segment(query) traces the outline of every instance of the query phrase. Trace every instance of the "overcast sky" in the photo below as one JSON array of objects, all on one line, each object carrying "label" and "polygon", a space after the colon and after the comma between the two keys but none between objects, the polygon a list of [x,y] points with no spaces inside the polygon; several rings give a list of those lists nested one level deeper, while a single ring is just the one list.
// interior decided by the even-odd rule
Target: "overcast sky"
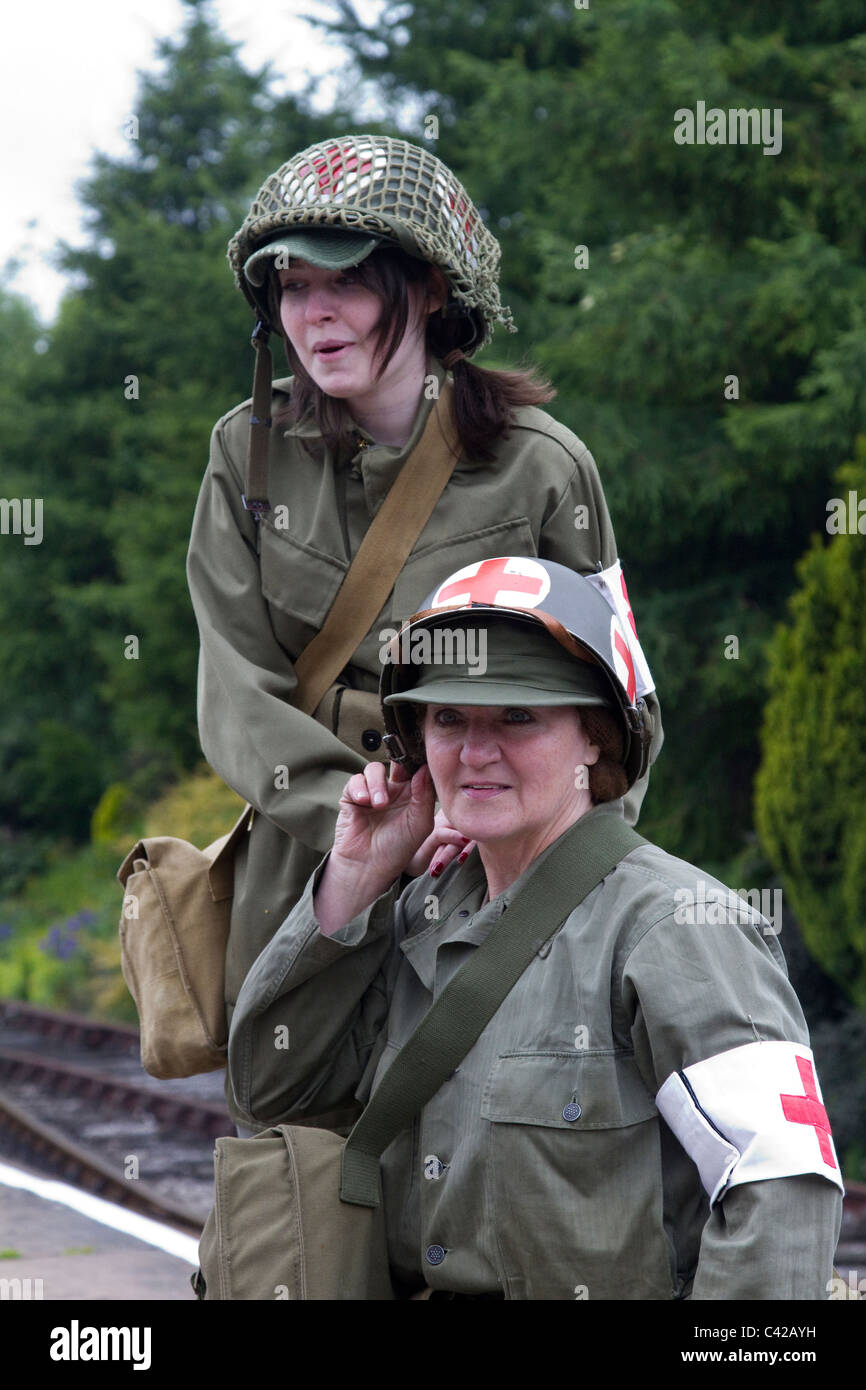
[{"label": "overcast sky", "polygon": [[[122,125],[134,108],[137,70],[155,70],[155,41],[180,34],[185,10],[179,0],[21,0],[7,0],[3,8],[3,42],[0,54],[0,139],[2,178],[0,205],[0,257],[4,286],[27,296],[47,323],[54,315],[65,281],[51,265],[51,251],[59,237],[77,244],[84,239],[75,193],[75,182],[87,174],[94,149],[119,157],[129,150]],[[296,15],[301,11],[318,14],[333,12],[322,0],[267,0],[257,5],[247,0],[215,0],[213,7],[225,36],[241,43],[240,58],[249,69],[272,62],[279,90],[300,91],[309,75],[337,70],[345,59],[339,47],[326,43]],[[355,6],[366,21],[381,7],[377,0],[366,0]],[[317,106],[328,109],[332,83],[325,83]],[[23,262],[15,274],[10,274],[10,258]]]}]

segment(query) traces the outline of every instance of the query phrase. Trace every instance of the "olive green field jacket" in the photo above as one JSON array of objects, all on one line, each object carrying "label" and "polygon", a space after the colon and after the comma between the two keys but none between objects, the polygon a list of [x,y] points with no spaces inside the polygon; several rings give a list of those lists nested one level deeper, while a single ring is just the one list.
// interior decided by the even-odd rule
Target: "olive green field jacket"
[{"label": "olive green field jacket", "polygon": [[[402,1286],[535,1300],[827,1299],[841,1217],[841,1188],[810,1166],[820,1156],[819,1137],[809,1125],[781,1122],[785,1175],[733,1185],[711,1207],[694,1162],[660,1113],[655,1099],[666,1080],[692,1066],[751,1045],[746,1066],[752,1072],[780,1042],[808,1046],[808,1031],[771,925],[734,895],[737,911],[725,922],[689,920],[680,903],[729,890],[693,866],[648,843],[630,852],[551,934],[457,1068],[407,1129],[386,1149],[381,1162],[390,1263]],[[486,905],[486,880],[477,849],[462,866],[391,889],[330,938],[320,933],[312,906],[321,865],[298,903],[253,967],[237,1001],[229,1041],[229,1072],[239,1109],[253,1123],[308,1122],[311,1115],[367,1101],[442,989],[486,939],[534,866]],[[745,1089],[742,1083],[727,1093],[734,1135]],[[622,815],[619,801],[595,807],[587,816]],[[788,1158],[788,1137],[803,1150]]]}]

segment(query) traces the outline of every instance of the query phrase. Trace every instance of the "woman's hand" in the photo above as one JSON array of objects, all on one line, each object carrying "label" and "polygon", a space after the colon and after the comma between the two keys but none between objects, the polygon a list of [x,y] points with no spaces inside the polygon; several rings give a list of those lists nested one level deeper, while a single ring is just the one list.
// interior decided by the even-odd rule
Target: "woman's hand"
[{"label": "woman's hand", "polygon": [[446,866],[458,855],[463,859],[470,853],[474,843],[450,825],[444,811],[440,808],[436,813],[432,832],[425,840],[403,872],[413,877],[429,872],[432,877],[438,877]]},{"label": "woman's hand", "polygon": [[370,762],[363,772],[352,777],[341,796],[332,856],[342,863],[362,866],[366,874],[390,883],[405,871],[412,872],[408,867],[423,845],[435,838],[434,817],[435,792],[426,764],[410,780],[402,769],[392,764],[389,776],[381,762]]},{"label": "woman's hand", "polygon": [[[403,872],[414,878],[429,872],[432,877],[438,877],[447,865],[458,855],[462,863],[474,847],[474,842],[450,825],[445,812],[440,808],[435,814],[433,828],[431,832],[406,866]],[[394,784],[410,780],[410,775],[400,764],[391,763],[389,777]]]},{"label": "woman's hand", "polygon": [[341,797],[333,848],[315,894],[314,909],[322,934],[332,935],[370,905],[404,872],[414,875],[430,870],[435,877],[456,854],[469,853],[470,841],[448,824],[441,809],[434,818],[435,790],[426,764],[411,777],[398,765],[392,763],[388,777],[383,764],[375,762],[350,779]]},{"label": "woman's hand", "polygon": [[321,932],[329,937],[375,901],[400,876],[433,829],[435,794],[429,771],[425,764],[410,780],[403,774],[387,777],[383,763],[369,763],[362,774],[353,775],[342,794],[332,850],[314,897],[314,910]]}]

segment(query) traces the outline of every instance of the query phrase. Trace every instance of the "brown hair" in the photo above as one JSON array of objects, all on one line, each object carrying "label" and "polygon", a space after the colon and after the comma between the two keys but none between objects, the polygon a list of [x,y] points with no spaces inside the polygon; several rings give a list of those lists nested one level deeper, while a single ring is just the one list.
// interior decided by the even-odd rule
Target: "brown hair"
[{"label": "brown hair", "polygon": [[[491,462],[496,457],[490,446],[508,435],[517,407],[547,404],[557,392],[532,366],[508,370],[483,369],[462,358],[453,366],[455,421],[464,454],[472,461]],[[382,298],[382,312],[375,328],[375,355],[382,353],[377,380],[399,347],[410,318],[409,284],[433,288],[433,266],[391,246],[375,251],[352,270],[362,282]],[[338,454],[351,447],[354,431],[344,401],[324,394],[307,373],[281,326],[279,310],[279,280],[273,267],[270,272],[268,292],[272,323],[281,334],[294,380],[290,404],[274,416],[282,427],[294,425],[312,411],[326,445]],[[426,338],[428,351],[439,360],[468,341],[466,311],[451,298],[444,307],[428,316]]]},{"label": "brown hair", "polygon": [[578,709],[581,726],[588,740],[600,748],[600,756],[596,763],[589,767],[589,789],[593,804],[599,804],[624,796],[628,789],[628,779],[623,765],[624,741],[622,729],[611,711],[601,706],[583,706]]}]

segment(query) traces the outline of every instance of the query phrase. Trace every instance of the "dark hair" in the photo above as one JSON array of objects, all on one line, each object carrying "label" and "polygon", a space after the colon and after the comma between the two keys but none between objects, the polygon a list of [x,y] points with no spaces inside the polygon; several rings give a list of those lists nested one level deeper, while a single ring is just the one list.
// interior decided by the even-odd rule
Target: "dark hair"
[{"label": "dark hair", "polygon": [[[455,421],[464,454],[472,461],[492,462],[496,456],[489,446],[508,435],[516,407],[545,404],[554,398],[556,389],[531,366],[508,370],[483,369],[462,358],[453,368]],[[380,296],[383,310],[375,328],[375,354],[382,354],[377,376],[381,375],[401,343],[409,320],[409,285],[431,286],[434,267],[391,246],[378,249],[352,270],[362,282]],[[294,425],[312,411],[326,445],[338,453],[350,447],[354,432],[344,401],[324,394],[307,373],[281,326],[279,310],[280,296],[278,274],[271,268],[268,291],[272,323],[282,335],[294,381],[289,405],[274,417],[282,427]],[[468,312],[450,298],[444,309],[428,315],[427,348],[439,360],[469,340]]]}]

